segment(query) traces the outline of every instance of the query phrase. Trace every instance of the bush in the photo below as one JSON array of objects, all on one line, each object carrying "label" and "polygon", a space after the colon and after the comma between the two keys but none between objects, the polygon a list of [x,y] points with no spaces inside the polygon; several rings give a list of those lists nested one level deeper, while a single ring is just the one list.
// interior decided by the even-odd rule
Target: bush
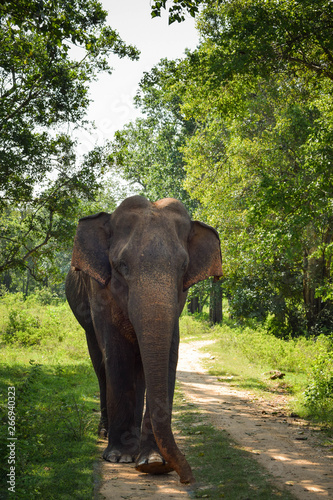
[{"label": "bush", "polygon": [[27,298],[27,302],[37,303],[43,305],[52,305],[50,304],[57,305],[60,301],[60,300],[57,294],[53,292],[48,288],[43,288],[35,291],[34,294],[28,296]]},{"label": "bush", "polygon": [[312,414],[321,416],[323,418],[333,420],[333,363],[332,356],[330,356],[319,354],[316,358],[312,365],[310,373],[310,382],[304,393],[305,404],[310,410]]},{"label": "bush", "polygon": [[12,294],[7,293],[0,297],[0,340],[7,345],[17,344],[23,346],[42,346],[50,337],[57,341],[61,341],[71,332],[78,331],[79,326],[68,306],[66,302],[62,302],[53,294],[47,290],[42,290],[30,296],[25,300],[22,293]]},{"label": "bush", "polygon": [[8,321],[5,327],[3,338],[5,343],[10,344],[17,342],[18,343],[25,346],[39,344],[42,337],[42,328],[38,317],[33,316],[27,312],[27,310],[18,311],[12,309],[9,313]]}]

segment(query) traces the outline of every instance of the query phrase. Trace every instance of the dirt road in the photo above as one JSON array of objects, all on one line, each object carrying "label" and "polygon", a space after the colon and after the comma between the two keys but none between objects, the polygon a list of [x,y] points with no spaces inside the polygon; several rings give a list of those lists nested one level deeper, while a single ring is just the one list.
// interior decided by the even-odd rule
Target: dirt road
[{"label": "dirt road", "polygon": [[[305,422],[298,418],[288,416],[283,395],[276,395],[268,402],[261,398],[256,398],[250,391],[241,391],[232,387],[227,383],[205,373],[201,363],[204,356],[199,350],[206,342],[199,341],[188,344],[181,344],[180,349],[177,377],[187,400],[194,403],[205,414],[216,428],[225,430],[246,450],[252,453],[254,458],[272,474],[278,487],[287,487],[296,498],[302,500],[333,499],[333,451],[319,446],[318,433]],[[116,500],[126,498],[133,500],[140,499],[156,500],[165,499],[181,500],[189,497],[185,488],[181,486],[175,473],[162,476],[150,476],[136,472],[133,465],[113,464],[102,461],[100,465],[101,483],[96,494],[96,499]]]}]

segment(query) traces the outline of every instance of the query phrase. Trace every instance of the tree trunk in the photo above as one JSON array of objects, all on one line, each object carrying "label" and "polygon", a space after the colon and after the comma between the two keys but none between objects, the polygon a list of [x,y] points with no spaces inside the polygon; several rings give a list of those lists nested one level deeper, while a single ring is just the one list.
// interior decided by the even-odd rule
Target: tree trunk
[{"label": "tree trunk", "polygon": [[202,307],[199,302],[199,297],[197,296],[191,298],[188,304],[188,312],[191,312],[189,313],[193,314],[196,312],[200,312],[202,311]]},{"label": "tree trunk", "polygon": [[324,255],[321,257],[313,257],[311,252],[305,252],[303,259],[303,296],[305,309],[307,329],[309,331],[318,325],[322,311],[325,306],[325,304],[320,297],[316,297],[316,289],[323,284],[329,272],[328,266]]},{"label": "tree trunk", "polygon": [[216,282],[217,283],[212,283],[211,287],[210,296],[209,317],[212,324],[220,323],[223,321],[222,300],[222,285],[220,281]]}]

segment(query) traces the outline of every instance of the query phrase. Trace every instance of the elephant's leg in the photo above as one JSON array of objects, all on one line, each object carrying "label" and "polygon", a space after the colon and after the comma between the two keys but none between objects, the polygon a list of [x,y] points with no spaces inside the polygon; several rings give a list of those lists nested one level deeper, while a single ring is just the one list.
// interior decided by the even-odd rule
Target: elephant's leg
[{"label": "elephant's leg", "polygon": [[104,437],[106,437],[108,425],[107,411],[106,406],[106,387],[105,372],[102,353],[98,344],[91,314],[91,306],[86,286],[89,282],[83,273],[72,270],[68,273],[66,280],[66,296],[69,304],[76,318],[84,330],[85,330],[88,348],[94,369],[98,379],[100,390],[100,401],[101,417],[98,432]]},{"label": "elephant's leg", "polygon": [[108,428],[108,445],[103,454],[103,458],[111,462],[120,462],[124,463],[133,462],[139,451],[140,431],[142,416],[144,386],[143,375],[138,384],[138,372],[142,371],[142,367],[139,353],[138,346],[116,334],[112,340],[112,344],[111,348],[107,350],[105,366],[107,394]]},{"label": "elephant's leg", "polygon": [[103,438],[107,437],[108,429],[108,420],[106,400],[106,382],[105,367],[103,359],[103,356],[98,344],[92,324],[91,327],[86,329],[86,336],[89,353],[91,358],[94,369],[98,379],[100,392],[100,407],[101,415],[100,422],[98,428],[98,432],[99,436]]},{"label": "elephant's leg", "polygon": [[[136,460],[136,469],[142,472],[154,474],[159,474],[168,473],[174,469],[166,463],[160,452],[155,439],[152,429],[148,402],[146,402],[146,410],[143,420],[140,447],[140,452]],[[176,375],[176,370],[178,359],[179,335],[179,330],[177,326],[174,333],[170,352],[169,369],[169,395],[170,413],[171,415],[174,392]],[[161,407],[161,415],[165,413]]]}]

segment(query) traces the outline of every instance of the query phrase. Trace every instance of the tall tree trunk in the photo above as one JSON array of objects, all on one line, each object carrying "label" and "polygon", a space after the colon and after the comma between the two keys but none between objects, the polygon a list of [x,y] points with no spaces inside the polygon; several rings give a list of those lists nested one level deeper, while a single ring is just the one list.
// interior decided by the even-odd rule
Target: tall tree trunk
[{"label": "tall tree trunk", "polygon": [[330,276],[331,261],[331,257],[326,255],[325,251],[325,247],[330,244],[333,238],[333,233],[331,228],[328,228],[323,238],[324,248],[320,256],[313,256],[317,249],[318,248],[305,249],[303,256],[303,294],[306,316],[307,330],[309,331],[318,324],[321,319],[322,313],[325,306],[331,307],[331,304],[322,300],[321,297],[316,297],[316,291],[318,287],[324,285]]},{"label": "tall tree trunk", "polygon": [[209,317],[212,324],[220,323],[223,321],[222,298],[222,285],[220,281],[216,282],[217,283],[212,283],[211,287],[210,296]]},{"label": "tall tree trunk", "polygon": [[200,312],[202,311],[202,307],[199,301],[199,297],[197,296],[195,296],[191,298],[188,304],[188,311],[192,314],[194,314],[196,312]]}]

